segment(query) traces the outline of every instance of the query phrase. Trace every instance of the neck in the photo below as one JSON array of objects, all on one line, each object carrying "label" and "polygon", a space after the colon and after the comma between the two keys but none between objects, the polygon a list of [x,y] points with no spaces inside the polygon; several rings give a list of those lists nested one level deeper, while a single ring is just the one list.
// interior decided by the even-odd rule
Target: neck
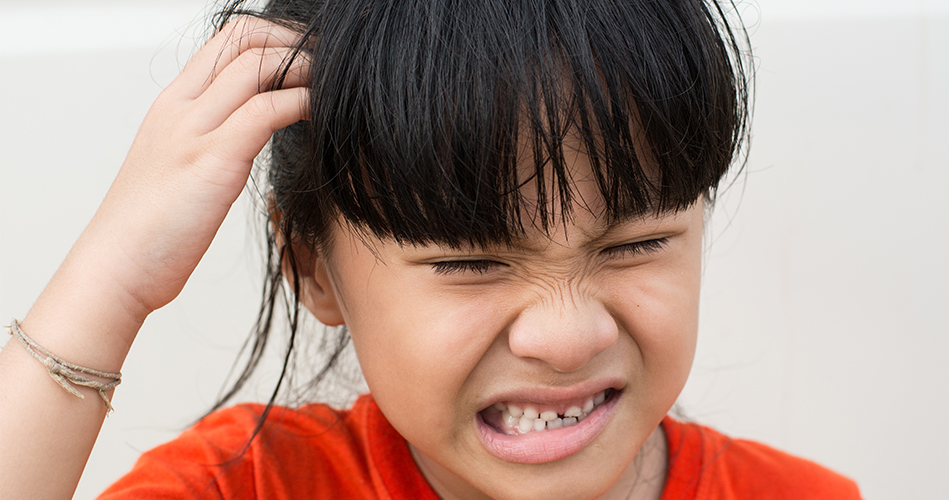
[{"label": "neck", "polygon": [[660,500],[666,481],[668,465],[668,443],[661,425],[657,427],[642,446],[631,464],[617,482],[599,500]]}]

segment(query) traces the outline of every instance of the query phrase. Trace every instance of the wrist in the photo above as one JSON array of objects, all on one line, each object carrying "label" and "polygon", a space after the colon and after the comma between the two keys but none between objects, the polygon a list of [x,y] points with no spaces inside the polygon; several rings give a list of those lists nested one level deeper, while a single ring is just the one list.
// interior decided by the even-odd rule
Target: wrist
[{"label": "wrist", "polygon": [[112,270],[102,269],[101,262],[107,258],[105,253],[83,256],[81,250],[81,245],[77,243],[22,321],[21,326],[36,342],[72,363],[96,367],[102,371],[113,372],[120,371],[131,345],[150,310],[127,292],[123,286],[117,283]]}]

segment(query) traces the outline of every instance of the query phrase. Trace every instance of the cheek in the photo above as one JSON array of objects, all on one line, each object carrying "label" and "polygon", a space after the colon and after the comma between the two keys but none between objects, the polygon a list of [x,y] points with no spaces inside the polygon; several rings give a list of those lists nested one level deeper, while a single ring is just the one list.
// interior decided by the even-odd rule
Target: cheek
[{"label": "cheek", "polygon": [[680,286],[668,279],[656,283],[637,303],[637,314],[630,332],[643,354],[645,371],[659,373],[666,372],[683,382],[689,371],[694,354],[697,336],[699,303],[698,296],[698,284],[684,283]]},{"label": "cheek", "polygon": [[615,316],[621,327],[635,344],[641,358],[640,375],[655,391],[656,396],[673,402],[687,379],[695,352],[698,324],[700,281],[700,258],[696,256],[676,263],[672,267],[655,269],[638,274],[635,279],[625,281],[614,286],[612,298]]},{"label": "cheek", "polygon": [[[415,433],[413,429],[445,429],[469,424],[469,408],[477,395],[466,390],[465,382],[503,327],[502,315],[491,295],[438,293],[428,289],[418,280],[396,278],[383,271],[378,271],[370,277],[365,293],[348,301],[347,322],[366,380],[375,399],[397,429],[409,438]],[[463,412],[454,412],[456,408],[467,409]]]},{"label": "cheek", "polygon": [[699,209],[694,209],[692,215],[693,228],[689,232],[681,250],[675,259],[670,260],[667,267],[658,269],[656,278],[648,283],[652,290],[641,309],[648,309],[643,315],[643,320],[649,323],[646,329],[651,334],[643,336],[642,347],[651,351],[655,354],[647,369],[658,371],[668,369],[670,382],[676,384],[676,397],[684,384],[692,365],[697,341],[702,268],[703,212]]}]

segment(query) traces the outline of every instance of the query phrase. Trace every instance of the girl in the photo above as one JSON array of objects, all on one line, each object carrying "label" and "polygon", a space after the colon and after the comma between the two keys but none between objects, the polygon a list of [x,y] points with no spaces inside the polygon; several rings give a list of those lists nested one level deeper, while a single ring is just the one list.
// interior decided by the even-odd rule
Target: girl
[{"label": "girl", "polygon": [[[258,15],[228,5],[218,32],[155,102],[100,210],[28,315],[10,329],[18,339],[2,352],[4,498],[61,498],[72,494],[109,405],[122,363],[143,320],[178,295],[246,181],[255,157],[270,142],[268,163],[271,263],[256,345],[265,344],[285,276],[291,293],[290,347],[295,343],[301,308],[339,331],[338,350],[352,337],[370,392],[344,412],[313,404],[294,409],[249,405],[215,412],[173,442],[145,454],[130,474],[104,493],[104,498],[166,497],[225,498],[487,498],[858,498],[854,484],[811,463],[665,417],[687,379],[695,344],[704,213],[746,133],[746,77],[739,45],[742,35],[716,3],[647,1],[325,2],[274,0]],[[235,391],[255,367],[251,361]],[[63,388],[97,398],[76,398]],[[76,384],[85,378],[97,393]]]}]

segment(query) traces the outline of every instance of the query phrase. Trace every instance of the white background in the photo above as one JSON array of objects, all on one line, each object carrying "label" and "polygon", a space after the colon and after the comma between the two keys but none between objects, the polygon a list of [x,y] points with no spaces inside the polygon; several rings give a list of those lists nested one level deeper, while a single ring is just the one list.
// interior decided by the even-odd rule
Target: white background
[{"label": "white background", "polygon": [[[680,402],[686,414],[734,435],[757,439],[824,464],[858,480],[866,499],[949,498],[949,366],[949,208],[949,0],[796,0],[743,3],[758,61],[757,101],[752,155],[745,174],[722,197],[709,232],[699,351],[692,377]],[[1,1],[0,12],[0,320],[24,315],[93,213],[116,172],[150,102],[174,76],[204,32],[204,0],[150,1]],[[91,498],[130,467],[138,453],[176,435],[211,403],[256,313],[260,265],[250,197],[243,196],[180,298],[148,320],[124,368],[125,378],[115,397],[116,413],[107,420],[75,498]],[[262,395],[272,381],[272,363],[257,386]]]}]

